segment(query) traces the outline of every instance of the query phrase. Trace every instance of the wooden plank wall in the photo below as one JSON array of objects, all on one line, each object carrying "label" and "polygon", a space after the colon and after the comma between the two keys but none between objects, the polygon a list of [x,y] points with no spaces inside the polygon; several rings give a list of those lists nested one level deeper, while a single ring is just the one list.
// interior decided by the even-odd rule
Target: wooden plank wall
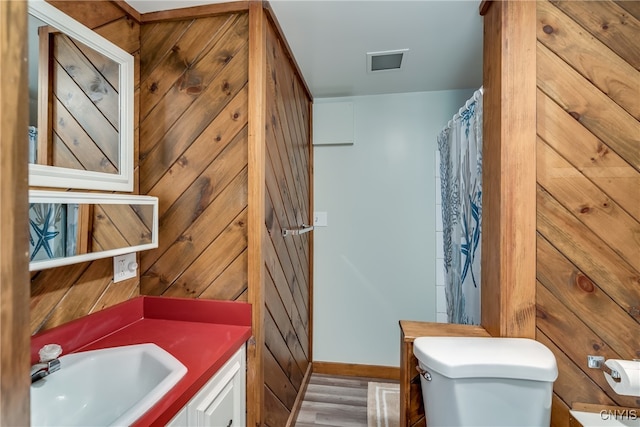
[{"label": "wooden plank wall", "polygon": [[244,12],[207,17],[143,24],[141,32],[140,189],[141,193],[159,197],[159,249],[141,252],[141,293],[146,295],[243,300],[247,299],[247,208],[248,24],[248,14]]},{"label": "wooden plank wall", "polygon": [[[247,10],[199,14],[194,19],[171,14],[164,20],[149,20],[140,25],[130,20],[111,2],[75,2],[73,8],[86,24],[100,30],[124,22],[139,33],[135,49],[126,49],[136,53],[136,122],[139,126],[139,141],[136,145],[136,187],[141,193],[159,197],[159,248],[140,254],[140,278],[118,287],[128,292],[113,292],[111,259],[43,271],[33,276],[31,332],[49,328],[139,294],[234,300],[248,300],[248,121],[249,31]],[[282,238],[282,228],[295,228],[310,221],[311,189],[310,96],[278,33],[270,20],[266,39],[258,37],[265,45],[267,69],[262,70],[266,80],[265,166],[257,165],[264,169],[265,211],[263,264],[265,273],[264,283],[256,283],[266,302],[260,309],[263,319],[264,343],[257,366],[264,378],[264,402],[253,402],[260,407],[260,423],[279,427],[287,422],[310,364],[310,283],[311,235]],[[98,16],[109,23],[104,27],[90,19]],[[69,4],[54,2],[66,11]]]},{"label": "wooden plank wall", "polygon": [[535,240],[535,165],[530,164],[535,155],[535,136],[536,118],[533,106],[535,102],[535,1],[495,1],[488,4],[482,3],[481,11],[484,15],[483,68],[484,108],[483,137],[483,182],[488,191],[483,192],[482,282],[481,305],[481,325],[493,336],[523,337],[535,338],[535,261],[532,250]]},{"label": "wooden plank wall", "polygon": [[640,51],[637,44],[640,31],[640,10],[634,2],[539,1],[537,7],[537,338],[554,352],[559,365],[559,376],[554,386],[552,426],[568,426],[568,410],[574,402],[640,407],[640,398],[619,396],[609,387],[600,371],[587,368],[587,355],[600,355],[609,358],[635,359],[640,357],[640,343],[637,338],[640,327],[640,107]]},{"label": "wooden plank wall", "polygon": [[[30,330],[32,334],[53,327],[129,299],[139,294],[139,278],[133,278],[113,284],[113,262],[110,258],[95,261],[36,272],[32,274],[30,311],[31,315]],[[77,1],[48,1],[53,5],[117,45],[134,56],[135,61],[134,74],[135,101],[134,110],[134,134],[135,138],[134,171],[135,180],[134,193],[137,193],[138,161],[138,140],[139,74],[140,24],[113,2]]]},{"label": "wooden plank wall", "polygon": [[[266,35],[249,34],[249,13],[243,12],[144,23],[141,34],[140,192],[160,197],[160,248],[141,254],[141,294],[247,301],[249,294],[248,238],[249,187],[264,186],[265,201],[263,229],[258,234],[265,235],[259,268],[264,268],[264,279],[255,281],[253,291],[264,299],[264,306],[254,307],[258,341],[261,348],[253,362],[251,379],[264,392],[256,393],[250,409],[261,425],[281,426],[287,423],[309,364],[310,248],[310,235],[283,238],[282,228],[295,228],[310,220],[310,97],[287,56],[286,49],[273,27],[265,25]],[[264,148],[264,164],[249,164],[248,94],[250,77],[266,81],[265,124],[261,112],[253,111],[259,127],[264,127],[265,139],[254,142]],[[266,52],[266,69],[250,70],[251,65],[263,67],[264,61],[249,62],[249,52]],[[248,182],[250,167],[262,169],[252,177],[263,177],[259,183]],[[250,47],[250,43],[265,43],[264,48]],[[266,15],[259,13],[254,18],[262,21]]]},{"label": "wooden plank wall", "polygon": [[27,1],[22,1],[0,2],[0,95],[0,238],[2,242],[0,249],[0,426],[20,426],[29,424],[29,401],[30,385],[26,379],[30,364],[28,358],[29,351],[28,314],[26,309],[29,297],[28,288],[28,258],[24,255],[28,253],[27,157],[26,129],[28,124],[27,99],[28,76],[25,59],[27,55],[26,29],[27,25]]},{"label": "wooden plank wall", "polygon": [[301,387],[311,359],[310,338],[311,277],[310,272],[311,234],[283,236],[282,229],[295,229],[311,221],[311,172],[310,119],[311,101],[302,82],[287,57],[287,51],[273,26],[268,24],[266,34],[267,89],[266,94],[266,141],[265,178],[266,182],[265,211],[267,234],[264,250],[265,280],[265,305],[264,316],[265,346],[263,351],[264,381],[264,424],[274,427],[285,426],[291,414],[298,392]]}]

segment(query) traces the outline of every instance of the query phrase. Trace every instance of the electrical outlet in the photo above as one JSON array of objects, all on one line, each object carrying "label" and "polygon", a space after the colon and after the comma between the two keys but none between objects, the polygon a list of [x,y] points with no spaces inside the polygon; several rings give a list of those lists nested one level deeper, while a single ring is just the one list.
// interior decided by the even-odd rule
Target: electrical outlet
[{"label": "electrical outlet", "polygon": [[136,277],[137,270],[138,266],[136,260],[136,253],[131,253],[114,257],[114,283],[127,279],[131,278]]}]

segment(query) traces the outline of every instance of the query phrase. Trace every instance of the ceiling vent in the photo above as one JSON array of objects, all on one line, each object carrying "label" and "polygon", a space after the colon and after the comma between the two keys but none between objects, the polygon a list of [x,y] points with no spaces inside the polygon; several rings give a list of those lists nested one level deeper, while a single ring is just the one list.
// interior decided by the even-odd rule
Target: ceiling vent
[{"label": "ceiling vent", "polygon": [[371,73],[375,72],[400,70],[406,61],[406,55],[410,49],[402,49],[398,50],[377,52],[367,52],[367,72]]}]

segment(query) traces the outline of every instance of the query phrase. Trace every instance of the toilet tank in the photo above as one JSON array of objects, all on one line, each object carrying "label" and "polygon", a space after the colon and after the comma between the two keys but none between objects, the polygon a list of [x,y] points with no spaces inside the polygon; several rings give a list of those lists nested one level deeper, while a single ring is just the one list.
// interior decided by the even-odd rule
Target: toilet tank
[{"label": "toilet tank", "polygon": [[549,349],[537,341],[523,338],[441,337],[419,337],[414,342],[414,353],[422,370],[427,372],[420,376],[427,423],[428,427],[447,426],[476,426],[549,426],[553,385],[558,373],[555,357]]}]

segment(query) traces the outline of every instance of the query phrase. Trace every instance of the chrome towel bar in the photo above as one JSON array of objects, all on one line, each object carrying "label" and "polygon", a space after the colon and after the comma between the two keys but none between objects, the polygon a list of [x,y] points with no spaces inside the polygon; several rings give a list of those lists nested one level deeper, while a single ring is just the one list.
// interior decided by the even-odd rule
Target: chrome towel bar
[{"label": "chrome towel bar", "polygon": [[309,232],[313,230],[315,228],[312,226],[310,226],[303,224],[297,229],[283,229],[282,232],[282,236],[285,237],[289,235],[301,235]]}]

